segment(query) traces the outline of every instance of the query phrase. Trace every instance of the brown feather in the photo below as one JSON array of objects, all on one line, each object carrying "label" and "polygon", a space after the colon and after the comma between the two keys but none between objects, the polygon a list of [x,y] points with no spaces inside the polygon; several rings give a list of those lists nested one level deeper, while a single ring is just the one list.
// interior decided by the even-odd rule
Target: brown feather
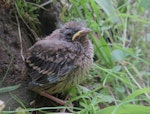
[{"label": "brown feather", "polygon": [[81,38],[84,40],[75,41],[69,40],[68,32],[72,32],[70,38],[70,40],[75,33],[75,32],[72,31],[79,31],[83,26],[81,24],[74,22],[69,22],[59,29],[58,29],[44,39],[37,42],[30,48],[27,51],[26,64],[28,69],[28,73],[32,80],[29,84],[29,88],[32,90],[37,92],[46,91],[49,93],[55,93],[64,91],[64,90],[73,85],[80,82],[83,78],[88,72],[92,64],[93,60],[93,47],[90,40],[85,36],[84,37],[86,38]]}]

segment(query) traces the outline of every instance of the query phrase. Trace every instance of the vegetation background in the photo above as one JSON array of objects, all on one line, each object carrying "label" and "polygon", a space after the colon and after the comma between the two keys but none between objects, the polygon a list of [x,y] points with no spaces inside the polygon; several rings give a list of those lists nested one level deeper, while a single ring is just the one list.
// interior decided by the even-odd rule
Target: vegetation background
[{"label": "vegetation background", "polygon": [[[79,21],[85,23],[92,31],[90,37],[94,45],[95,53],[93,68],[87,78],[82,84],[77,86],[76,89],[72,88],[70,92],[72,94],[71,101],[77,104],[74,108],[74,113],[85,114],[149,114],[150,110],[150,86],[150,35],[150,0],[64,0],[60,1],[54,0],[45,1],[41,4],[41,0],[25,1],[27,0],[18,0],[11,2],[11,0],[6,0],[4,5],[8,6],[13,4],[16,11],[16,15],[18,19],[23,21],[30,30],[34,30],[35,36],[41,34],[37,27],[40,22],[38,18],[38,12],[40,8],[44,8],[47,4],[57,4],[57,2],[61,3],[61,7],[59,10],[59,18],[61,23],[73,20]],[[29,108],[23,108],[21,104],[19,110],[11,111],[2,111],[2,113],[10,113],[14,112],[18,114],[24,114],[37,110],[46,113],[48,109],[60,109],[65,108],[59,106],[55,107]],[[5,92],[12,91],[18,88],[18,86],[8,86],[10,87],[0,88],[0,92]],[[66,109],[71,109],[69,107],[65,106]]]}]

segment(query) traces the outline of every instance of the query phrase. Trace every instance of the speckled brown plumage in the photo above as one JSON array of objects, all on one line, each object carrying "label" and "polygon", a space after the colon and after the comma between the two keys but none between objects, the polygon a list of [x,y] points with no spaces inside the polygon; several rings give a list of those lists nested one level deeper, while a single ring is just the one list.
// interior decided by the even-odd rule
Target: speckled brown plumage
[{"label": "speckled brown plumage", "polygon": [[30,89],[34,91],[39,93],[44,91],[50,94],[62,92],[64,91],[71,86],[76,84],[82,81],[87,74],[91,67],[93,60],[93,47],[91,42],[87,35],[89,33],[89,29],[87,29],[81,24],[77,22],[69,22],[60,28],[56,30],[50,35],[43,39],[35,43],[32,47],[27,50],[26,64],[28,69],[28,73],[32,80],[28,85]]}]

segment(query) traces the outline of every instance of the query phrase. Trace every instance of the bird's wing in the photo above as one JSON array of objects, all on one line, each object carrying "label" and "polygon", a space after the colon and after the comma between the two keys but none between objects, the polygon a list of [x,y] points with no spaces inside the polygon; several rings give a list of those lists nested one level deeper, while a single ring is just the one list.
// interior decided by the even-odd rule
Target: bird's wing
[{"label": "bird's wing", "polygon": [[26,62],[28,69],[29,74],[31,77],[33,81],[43,84],[48,82],[50,83],[54,83],[56,82],[64,79],[66,74],[68,74],[72,69],[76,67],[75,64],[75,58],[77,58],[77,49],[70,43],[64,41],[52,40],[40,40],[42,41],[38,41],[35,45],[28,49],[27,54]]}]

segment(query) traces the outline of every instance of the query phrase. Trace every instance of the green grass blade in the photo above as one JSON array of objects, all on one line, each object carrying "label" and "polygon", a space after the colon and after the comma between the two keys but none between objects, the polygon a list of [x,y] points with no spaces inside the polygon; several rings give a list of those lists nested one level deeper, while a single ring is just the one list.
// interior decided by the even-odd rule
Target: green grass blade
[{"label": "green grass blade", "polygon": [[149,92],[150,94],[150,87],[148,88],[139,89],[135,91],[124,99],[123,101],[126,101],[130,100],[135,99],[135,97],[142,94],[147,93]]},{"label": "green grass blade", "polygon": [[20,84],[12,86],[11,86],[0,88],[0,93],[8,92],[18,89],[20,86]]},{"label": "green grass blade", "polygon": [[112,106],[105,108],[98,112],[101,114],[148,114],[150,113],[150,107],[146,106],[136,105],[126,104],[128,105],[123,105],[118,108],[115,112],[116,113],[113,113],[113,112],[116,107],[117,106]]},{"label": "green grass blade", "polygon": [[119,22],[119,18],[116,12],[111,0],[95,0],[95,1],[105,12],[109,17],[112,23],[116,23]]}]

